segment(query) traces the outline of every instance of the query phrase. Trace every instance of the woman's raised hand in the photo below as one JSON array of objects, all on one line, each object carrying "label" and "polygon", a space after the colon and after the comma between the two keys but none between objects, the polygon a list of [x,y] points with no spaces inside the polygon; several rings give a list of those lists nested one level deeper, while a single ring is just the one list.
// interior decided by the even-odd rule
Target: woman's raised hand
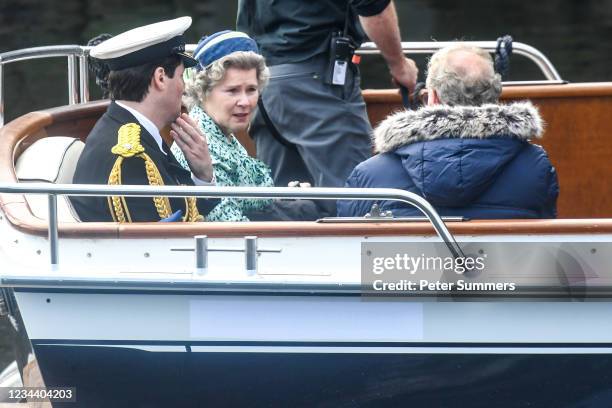
[{"label": "woman's raised hand", "polygon": [[194,176],[203,181],[211,181],[213,178],[213,171],[212,160],[210,156],[206,137],[200,130],[195,122],[187,114],[183,113],[170,125],[171,129],[170,134],[179,147],[183,152],[185,157]]}]

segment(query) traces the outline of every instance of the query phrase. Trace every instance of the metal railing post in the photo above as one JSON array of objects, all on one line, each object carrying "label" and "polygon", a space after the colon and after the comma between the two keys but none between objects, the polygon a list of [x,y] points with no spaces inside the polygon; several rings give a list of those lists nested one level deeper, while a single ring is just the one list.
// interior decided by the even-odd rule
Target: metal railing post
[{"label": "metal railing post", "polygon": [[59,238],[58,235],[57,210],[57,194],[48,194],[48,237],[50,249],[50,262],[52,267],[57,267],[59,262],[58,243]]},{"label": "metal railing post", "polygon": [[77,68],[77,57],[74,55],[70,55],[67,57],[68,69],[68,100],[69,105],[77,104],[79,101],[78,87]]},{"label": "metal railing post", "polygon": [[79,56],[79,95],[81,103],[89,102],[89,74],[88,67],[89,63],[87,55],[84,53]]},{"label": "metal railing post", "polygon": [[248,276],[252,276],[257,274],[257,263],[258,251],[257,247],[258,245],[256,236],[245,236],[245,268]]},{"label": "metal railing post", "polygon": [[195,246],[196,268],[196,272],[198,275],[202,275],[206,273],[208,268],[208,240],[206,235],[195,236]]}]

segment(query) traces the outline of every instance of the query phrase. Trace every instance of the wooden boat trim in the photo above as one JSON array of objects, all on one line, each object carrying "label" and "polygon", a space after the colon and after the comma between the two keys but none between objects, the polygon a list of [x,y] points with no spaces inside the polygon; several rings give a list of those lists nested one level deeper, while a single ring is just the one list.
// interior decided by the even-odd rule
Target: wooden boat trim
[{"label": "wooden boat trim", "polygon": [[[276,222],[167,224],[152,223],[132,224],[98,223],[59,223],[59,232],[62,237],[130,238],[165,237],[185,237],[202,234],[214,237],[226,237],[252,235],[275,237],[316,236],[382,236],[405,235],[435,235],[432,225],[425,222],[326,224],[311,222]],[[93,123],[107,109],[108,100],[63,107],[30,113],[14,120],[0,129],[0,182],[16,182],[14,163],[24,149],[39,138],[69,134],[84,139],[90,127],[82,122]],[[595,234],[612,233],[612,218],[598,219],[516,220],[482,220],[447,224],[453,234],[464,235],[565,234]],[[553,98],[563,96],[573,96],[612,95],[612,83],[544,85],[505,87],[504,98],[526,97]],[[11,224],[22,232],[41,236],[47,234],[47,223],[33,215],[24,197],[15,195],[1,194],[0,206]],[[394,90],[364,91],[369,103],[400,101],[399,95]]]},{"label": "wooden boat trim", "polygon": [[[501,95],[502,100],[521,99],[572,97],[581,97],[608,96],[612,95],[612,83],[608,82],[603,82],[599,83],[571,83],[559,85],[529,85],[505,86]],[[384,103],[395,102],[401,106],[401,97],[398,90],[390,89],[367,89],[363,91],[364,98],[370,103]]]}]

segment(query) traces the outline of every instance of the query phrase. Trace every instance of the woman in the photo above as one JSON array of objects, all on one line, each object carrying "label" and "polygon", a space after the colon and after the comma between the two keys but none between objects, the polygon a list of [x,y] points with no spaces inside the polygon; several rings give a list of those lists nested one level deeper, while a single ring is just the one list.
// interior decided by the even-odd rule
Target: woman
[{"label": "woman", "polygon": [[[269,74],[263,57],[259,55],[257,46],[253,40],[243,33],[226,30],[204,38],[198,44],[193,56],[201,63],[197,68],[186,71],[185,91],[184,102],[193,118],[207,137],[209,151],[213,161],[215,184],[222,186],[253,186],[268,187],[273,186],[270,170],[264,163],[249,156],[244,148],[234,136],[236,132],[246,130],[249,125],[252,111],[256,107],[260,92],[266,85]],[[296,201],[276,201],[257,199],[245,199],[225,198],[207,216],[207,221],[291,220],[306,220],[318,218],[318,210],[314,203],[306,200]],[[181,149],[175,143],[172,147],[172,152],[183,167],[189,169]]]}]

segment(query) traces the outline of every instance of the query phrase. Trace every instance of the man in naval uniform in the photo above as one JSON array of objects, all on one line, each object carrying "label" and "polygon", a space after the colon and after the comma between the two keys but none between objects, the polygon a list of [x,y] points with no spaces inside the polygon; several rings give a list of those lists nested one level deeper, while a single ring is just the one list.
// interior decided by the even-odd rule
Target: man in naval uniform
[{"label": "man in naval uniform", "polygon": [[[144,185],[214,185],[212,164],[205,137],[191,119],[180,111],[184,85],[183,74],[184,68],[196,65],[197,61],[183,53],[185,42],[182,34],[191,24],[191,17],[183,17],[134,29],[116,36],[91,49],[90,55],[107,63],[110,67],[109,84],[112,101],[104,115],[100,118],[87,138],[85,147],[79,159],[73,181],[79,184]],[[165,220],[182,221],[199,221],[217,204],[219,200],[172,197],[84,197],[70,197],[75,209],[82,221],[140,222]],[[191,169],[191,173],[182,168],[170,151],[169,146],[174,141],[183,151]],[[169,125],[171,129],[166,141],[160,134],[160,130]]]}]

